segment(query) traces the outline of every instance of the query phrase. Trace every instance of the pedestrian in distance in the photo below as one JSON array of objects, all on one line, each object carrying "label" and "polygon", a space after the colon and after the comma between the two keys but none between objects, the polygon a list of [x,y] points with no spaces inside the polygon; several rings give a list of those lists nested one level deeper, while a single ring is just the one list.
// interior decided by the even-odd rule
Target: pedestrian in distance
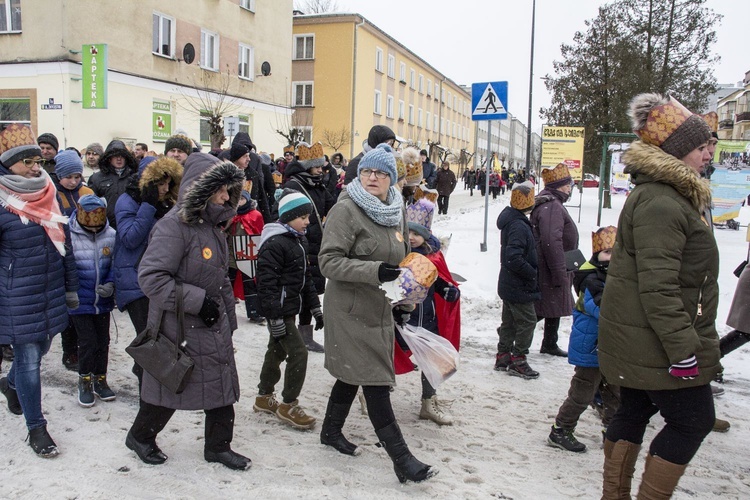
[{"label": "pedestrian in distance", "polygon": [[438,192],[437,202],[439,214],[447,215],[450,196],[456,187],[457,182],[455,174],[450,168],[450,164],[448,161],[444,161],[436,175],[435,186]]}]

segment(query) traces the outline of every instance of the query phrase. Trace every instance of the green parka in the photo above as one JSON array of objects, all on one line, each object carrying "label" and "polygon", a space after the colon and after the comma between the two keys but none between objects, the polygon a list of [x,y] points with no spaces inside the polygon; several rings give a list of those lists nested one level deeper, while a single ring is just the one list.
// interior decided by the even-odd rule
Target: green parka
[{"label": "green parka", "polygon": [[[599,360],[602,373],[612,384],[644,390],[668,390],[708,384],[720,369],[719,341],[715,326],[719,293],[717,279],[719,268],[718,249],[709,224],[701,215],[711,200],[710,187],[689,166],[658,148],[636,141],[623,156],[626,171],[636,186],[630,194],[620,215],[615,246],[603,295],[600,315]],[[691,381],[671,376],[668,372],[670,366],[695,354],[700,375]]]}]

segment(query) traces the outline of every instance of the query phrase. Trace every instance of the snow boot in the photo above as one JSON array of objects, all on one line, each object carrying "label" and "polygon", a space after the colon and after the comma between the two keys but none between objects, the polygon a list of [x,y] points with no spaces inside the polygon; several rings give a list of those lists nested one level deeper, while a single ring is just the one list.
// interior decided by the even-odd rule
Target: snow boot
[{"label": "snow boot", "polygon": [[334,403],[329,400],[321,430],[320,439],[320,443],[332,447],[343,454],[356,456],[360,454],[361,450],[355,445],[347,440],[343,434],[342,430],[352,405]]},{"label": "snow boot", "polygon": [[256,412],[263,412],[275,415],[279,407],[279,403],[275,398],[275,394],[270,394],[266,395],[258,395],[252,409]]},{"label": "snow boot", "polygon": [[[548,327],[546,321],[545,322],[544,335],[540,351],[541,354],[547,354],[562,357],[567,357],[568,353],[557,346],[559,336],[557,331],[552,331],[552,326]],[[558,327],[559,329],[559,322]]]},{"label": "snow boot", "polygon": [[440,425],[452,425],[453,421],[452,417],[448,413],[444,412],[436,395],[434,395],[430,398],[426,399],[422,399],[422,406],[419,415],[419,419],[430,420]]},{"label": "snow boot", "polygon": [[511,364],[509,365],[507,370],[509,375],[521,377],[527,380],[531,379],[535,379],[539,377],[539,373],[531,368],[526,361],[526,356],[520,355],[522,356],[511,356]]},{"label": "snow boot", "polygon": [[586,451],[586,446],[577,440],[572,429],[570,430],[561,428],[556,425],[553,425],[547,440],[548,444],[554,447],[557,447],[569,451],[579,453]]},{"label": "snow boot", "polygon": [[41,427],[29,430],[28,438],[29,444],[37,455],[43,458],[52,458],[58,455],[59,451],[56,445],[47,431],[46,425]]},{"label": "snow boot", "polygon": [[116,395],[111,389],[108,385],[107,381],[106,374],[93,375],[93,391],[96,396],[103,401],[112,401],[116,399]]},{"label": "snow boot", "polygon": [[294,402],[288,403],[281,402],[276,412],[278,418],[287,423],[296,429],[305,430],[311,429],[315,426],[316,420],[314,417],[307,415],[299,405],[297,400],[292,401]]},{"label": "snow boot", "polygon": [[16,415],[22,415],[22,408],[19,401],[17,393],[15,389],[10,388],[9,383],[7,377],[2,377],[0,380],[0,392],[6,397],[7,401],[8,408],[10,412]]},{"label": "snow boot", "polygon": [[163,464],[168,458],[155,443],[155,440],[151,443],[142,442],[137,440],[133,435],[132,430],[127,433],[125,444],[127,448],[135,452],[140,459],[145,463],[151,465],[156,465]]},{"label": "snow boot", "polygon": [[79,365],[79,358],[77,352],[73,352],[71,353],[63,353],[62,362],[65,368],[71,371],[78,371]]},{"label": "snow boot", "polygon": [[686,468],[687,464],[681,465],[672,463],[667,461],[662,458],[648,454],[646,457],[645,467],[637,497],[638,500],[669,500]]},{"label": "snow boot", "polygon": [[390,457],[393,463],[396,476],[401,483],[405,483],[407,481],[420,482],[437,475],[438,470],[417,460],[410,452],[397,423],[395,421],[384,428],[375,431],[380,441],[378,445],[384,448]]},{"label": "snow boot", "polygon": [[95,396],[93,390],[92,374],[87,374],[85,375],[79,375],[78,390],[78,402],[80,406],[87,408],[92,407],[95,403]]},{"label": "snow boot", "polygon": [[323,353],[324,351],[324,347],[315,341],[313,337],[313,325],[300,325],[298,329],[300,332],[306,347],[310,352]]},{"label": "snow boot", "polygon": [[251,468],[252,463],[251,459],[240,454],[230,449],[222,452],[215,452],[208,450],[204,450],[204,458],[207,462],[214,463],[220,463],[228,468],[235,470],[247,470]]},{"label": "snow boot", "polygon": [[731,426],[729,422],[728,421],[717,418],[716,417],[712,430],[714,432],[719,432],[723,433],[728,432]]},{"label": "snow boot", "polygon": [[494,367],[494,371],[507,371],[508,367],[511,362],[511,356],[510,352],[503,352],[496,355],[496,361]]},{"label": "snow boot", "polygon": [[615,442],[605,439],[604,444],[603,487],[603,500],[630,500],[630,496],[632,480],[635,470],[635,466],[641,447],[641,445],[622,440]]}]

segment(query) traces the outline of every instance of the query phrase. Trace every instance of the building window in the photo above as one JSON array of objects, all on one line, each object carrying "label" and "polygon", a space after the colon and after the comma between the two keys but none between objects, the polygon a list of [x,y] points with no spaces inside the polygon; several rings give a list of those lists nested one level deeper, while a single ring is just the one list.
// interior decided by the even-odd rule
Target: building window
[{"label": "building window", "polygon": [[404,62],[400,63],[400,82],[405,84],[406,82],[406,66]]},{"label": "building window", "polygon": [[436,82],[434,86],[434,92],[433,97],[434,95],[435,100],[437,100],[439,95],[439,84]]},{"label": "building window", "polygon": [[417,126],[420,128],[422,128],[423,124],[423,111],[420,107],[418,110],[418,115]]},{"label": "building window", "polygon": [[394,115],[393,116],[394,108],[394,100],[393,96],[389,95],[388,94],[386,101],[386,117],[392,119],[393,119]]},{"label": "building window", "polygon": [[314,59],[314,34],[306,34],[304,35],[296,35],[294,38],[294,46],[295,48],[294,59]]},{"label": "building window", "polygon": [[441,102],[444,103],[445,103],[445,98],[446,92],[445,88],[441,88],[441,95],[440,93],[441,98]]},{"label": "building window", "polygon": [[402,121],[404,120],[404,116],[405,104],[403,100],[399,100],[398,120]]},{"label": "building window", "polygon": [[413,90],[417,89],[416,88],[416,74],[414,70],[412,68],[410,71],[410,88]]},{"label": "building window", "polygon": [[447,106],[450,110],[451,106],[451,93],[449,90],[447,93]]},{"label": "building window", "polygon": [[458,100],[456,96],[454,94],[453,103],[453,109],[458,110],[459,110],[458,105]]},{"label": "building window", "polygon": [[219,51],[219,35],[215,33],[202,29],[201,32],[201,53],[200,64],[201,68],[214,71],[218,71]]},{"label": "building window", "polygon": [[21,32],[22,28],[21,21],[21,9],[20,0],[0,0],[0,32]]},{"label": "building window", "polygon": [[210,113],[207,111],[201,111],[200,116],[200,143],[210,143],[210,127],[209,123]]},{"label": "building window", "polygon": [[309,81],[307,82],[294,82],[293,85],[294,107],[309,107],[313,106],[313,82]]},{"label": "building window", "polygon": [[240,0],[240,6],[245,9],[252,12],[255,12],[255,0]]},{"label": "building window", "polygon": [[154,12],[152,16],[153,27],[152,40],[152,53],[171,58],[173,57],[174,41],[175,36],[173,27],[174,25],[174,19],[166,15]]},{"label": "building window", "polygon": [[395,79],[395,57],[389,53],[388,57],[387,76]]},{"label": "building window", "polygon": [[427,96],[431,96],[432,94],[432,82],[429,78],[427,81],[426,88],[426,94]]},{"label": "building window", "polygon": [[9,124],[18,123],[31,126],[31,108],[30,99],[26,98],[0,98],[0,131],[5,129]]},{"label": "building window", "polygon": [[376,71],[383,73],[383,50],[379,48],[376,47],[375,60],[375,67]]},{"label": "building window", "polygon": [[297,129],[301,135],[301,139],[302,141],[307,143],[308,144],[312,144],[312,126],[298,126]]},{"label": "building window", "polygon": [[433,129],[434,131],[438,131],[438,116],[439,115],[435,114],[433,124],[434,124]]},{"label": "building window", "polygon": [[239,121],[239,132],[243,132],[247,133],[251,136],[251,123],[252,115],[238,115]]},{"label": "building window", "polygon": [[431,120],[432,116],[430,112],[426,112],[426,118],[425,125],[426,130],[430,131],[431,129]]},{"label": "building window", "polygon": [[380,91],[375,89],[374,94],[374,113],[379,115],[382,114],[382,95]]},{"label": "building window", "polygon": [[414,106],[410,104],[409,107],[408,122],[409,123],[407,124],[414,125]]},{"label": "building window", "polygon": [[419,84],[418,89],[419,93],[424,93],[424,77],[421,73],[419,76],[419,81],[418,79]]},{"label": "building window", "polygon": [[241,78],[250,80],[254,80],[254,51],[253,47],[239,43],[239,52],[238,75]]}]

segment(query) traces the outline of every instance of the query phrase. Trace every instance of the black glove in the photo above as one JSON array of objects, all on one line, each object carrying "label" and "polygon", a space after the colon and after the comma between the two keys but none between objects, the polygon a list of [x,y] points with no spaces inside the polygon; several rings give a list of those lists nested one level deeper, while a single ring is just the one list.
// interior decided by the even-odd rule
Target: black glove
[{"label": "black glove", "polygon": [[158,187],[154,182],[149,182],[146,187],[142,189],[141,194],[141,200],[149,205],[156,206],[159,200],[159,196]]},{"label": "black glove", "polygon": [[410,320],[411,314],[410,312],[404,310],[397,306],[392,309],[392,313],[394,321],[397,325],[402,326]]},{"label": "black glove", "polygon": [[382,261],[378,269],[378,279],[381,283],[393,281],[397,279],[401,273],[400,267],[392,265]]},{"label": "black glove", "polygon": [[311,310],[311,311],[315,320],[315,326],[314,330],[319,330],[324,328],[324,319],[322,311],[320,307],[317,307]]},{"label": "black glove", "polygon": [[449,286],[442,289],[441,296],[448,302],[453,302],[457,301],[460,297],[460,292],[458,288],[454,286]]},{"label": "black glove", "polygon": [[210,327],[214,325],[219,319],[220,311],[217,303],[206,295],[203,302],[202,306],[198,314],[206,326]]},{"label": "black glove", "polygon": [[275,340],[279,340],[287,335],[285,324],[283,319],[268,319],[269,327],[271,334]]}]

